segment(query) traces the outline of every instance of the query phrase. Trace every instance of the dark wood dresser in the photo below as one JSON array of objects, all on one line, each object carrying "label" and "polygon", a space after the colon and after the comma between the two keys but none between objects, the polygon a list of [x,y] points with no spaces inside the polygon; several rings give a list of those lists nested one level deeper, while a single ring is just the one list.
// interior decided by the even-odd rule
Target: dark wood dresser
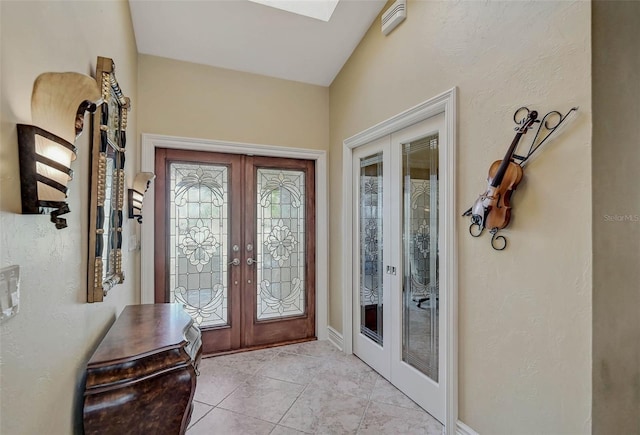
[{"label": "dark wood dresser", "polygon": [[180,304],[127,305],[113,325],[87,364],[83,414],[85,434],[184,434],[191,416],[193,396],[195,392],[197,369],[201,354],[201,332]]}]

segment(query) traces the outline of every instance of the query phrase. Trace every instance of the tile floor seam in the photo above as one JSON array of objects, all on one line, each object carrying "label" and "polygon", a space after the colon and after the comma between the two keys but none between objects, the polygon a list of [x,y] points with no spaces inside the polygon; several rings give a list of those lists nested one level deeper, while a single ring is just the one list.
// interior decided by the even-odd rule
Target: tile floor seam
[{"label": "tile floor seam", "polygon": [[215,409],[215,406],[209,405],[202,402],[197,402],[207,406],[211,408],[206,412],[199,418],[194,422],[189,422],[187,429],[191,428],[193,427],[207,415],[214,409]]},{"label": "tile floor seam", "polygon": [[208,406],[213,406],[215,405],[211,405],[205,402],[200,401],[202,400],[193,399],[193,402],[195,402]]},{"label": "tile floor seam", "polygon": [[225,408],[218,406],[215,407],[215,408],[235,414],[241,416],[245,418],[249,418],[261,421],[262,422],[268,423],[268,424],[276,426],[278,424],[257,417],[244,414],[240,412]]},{"label": "tile floor seam", "polygon": [[[235,406],[229,395],[216,406],[222,409],[235,412],[252,418],[256,418],[260,420],[267,421],[272,424],[278,424],[281,420],[305,389],[307,385],[303,385],[277,379],[266,378],[278,383],[283,383],[287,384],[292,387],[303,387],[300,392],[296,394],[292,402],[278,419],[277,421],[266,420],[255,415],[246,413],[244,410],[240,411],[231,408],[228,406]],[[254,393],[242,396],[246,399],[255,396],[255,390]],[[226,405],[225,404],[228,398],[232,402]],[[231,395],[238,391],[237,388]],[[243,385],[248,385],[248,382]],[[257,383],[260,383],[259,379]]]},{"label": "tile floor seam", "polygon": [[[251,375],[246,379],[244,380],[239,384],[231,391],[226,395],[215,405],[211,405],[209,406],[219,407],[219,405],[223,402],[232,394],[242,386],[247,383],[248,379],[256,375]],[[224,408],[219,408],[222,409],[226,409]]]},{"label": "tile floor seam", "polygon": [[304,387],[300,393],[293,402],[282,416],[276,425],[276,427],[279,426],[285,427],[288,429],[292,429],[299,432],[306,434],[313,434],[317,432],[307,432],[301,429],[300,429],[282,424],[282,421],[293,407],[295,404],[309,387],[311,387],[311,382],[308,382]]},{"label": "tile floor seam", "polygon": [[368,400],[363,413],[355,433],[358,434],[358,433],[365,418],[367,412],[372,401]]},{"label": "tile floor seam", "polygon": [[[307,390],[311,383],[307,383],[302,390],[296,397],[289,407],[287,409],[280,418],[276,425],[281,425],[281,423],[284,418],[290,410],[298,400],[303,393]],[[290,428],[289,426],[285,426],[283,423],[282,426]],[[291,428],[299,431],[301,430],[294,428]]]},{"label": "tile floor seam", "polygon": [[284,382],[295,385],[301,386],[305,386],[305,387],[310,384],[310,382],[304,383],[304,384],[286,380],[276,378],[266,375],[252,375],[254,376],[258,376],[269,379],[277,381]]},{"label": "tile floor seam", "polygon": [[324,356],[317,356],[304,354],[291,352],[285,351],[283,351],[278,354],[280,355],[284,354],[289,355],[298,356],[316,359],[317,360],[321,360],[326,357]]},{"label": "tile floor seam", "polygon": [[[404,409],[415,410],[415,408],[396,403],[392,403],[386,402],[380,400],[372,399],[370,397],[369,401],[372,402],[382,405],[387,405],[396,406]],[[418,406],[419,407],[420,406],[416,404],[416,406]],[[425,411],[423,411],[427,413],[429,412]]]},{"label": "tile floor seam", "polygon": [[[370,401],[370,399],[369,398],[372,392],[368,393],[367,397],[362,397],[351,393],[347,391],[339,391],[340,394],[342,394],[364,400]],[[314,384],[313,382],[306,384],[310,386],[312,385],[317,388],[324,391],[334,392],[337,390],[330,388],[332,387],[326,387],[323,385],[318,384]]]}]

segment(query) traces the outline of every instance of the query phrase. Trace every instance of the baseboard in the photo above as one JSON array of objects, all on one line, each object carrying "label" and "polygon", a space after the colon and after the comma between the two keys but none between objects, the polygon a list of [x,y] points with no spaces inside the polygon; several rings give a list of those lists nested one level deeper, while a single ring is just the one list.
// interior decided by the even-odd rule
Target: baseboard
[{"label": "baseboard", "polygon": [[340,350],[342,351],[343,349],[343,335],[330,326],[327,327],[328,335],[328,341],[330,342]]},{"label": "baseboard", "polygon": [[479,435],[479,433],[478,433],[468,426],[459,420],[456,423],[456,435]]}]

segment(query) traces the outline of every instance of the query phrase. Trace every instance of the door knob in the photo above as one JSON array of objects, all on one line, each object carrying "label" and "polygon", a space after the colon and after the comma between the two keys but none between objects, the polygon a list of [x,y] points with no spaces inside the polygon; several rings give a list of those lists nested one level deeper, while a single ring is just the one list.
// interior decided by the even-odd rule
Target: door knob
[{"label": "door knob", "polygon": [[247,258],[247,263],[248,265],[252,265],[258,262],[258,261],[252,258]]},{"label": "door knob", "polygon": [[230,262],[228,263],[229,265],[238,266],[240,265],[240,261],[239,258],[235,258]]}]

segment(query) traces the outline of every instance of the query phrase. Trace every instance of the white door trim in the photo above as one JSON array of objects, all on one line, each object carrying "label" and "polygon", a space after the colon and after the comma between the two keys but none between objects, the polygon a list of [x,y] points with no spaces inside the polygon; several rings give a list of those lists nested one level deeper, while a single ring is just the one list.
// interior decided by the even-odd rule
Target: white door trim
[{"label": "white door trim", "polygon": [[[443,287],[447,293],[447,305],[445,309],[447,315],[446,332],[446,364],[445,368],[446,392],[445,430],[447,434],[455,434],[458,410],[457,380],[458,376],[457,363],[457,293],[457,239],[455,230],[456,214],[456,161],[457,89],[453,88],[441,94],[365,130],[343,141],[343,234],[348,234],[353,219],[352,206],[353,193],[351,187],[352,157],[353,149],[440,113],[444,113],[447,144],[442,144],[446,163],[442,170],[444,185],[444,193],[441,206],[445,212],[445,220],[442,224],[443,243],[450,247],[446,252],[444,260],[448,266],[444,279],[446,283]],[[352,354],[353,346],[352,313],[353,272],[350,267],[343,267],[343,349],[345,353]],[[354,251],[351,237],[344,237],[343,265],[351,264]]]},{"label": "white door trim", "polygon": [[[185,150],[214,152],[312,160],[315,160],[316,164],[316,327],[316,335],[319,340],[328,339],[328,236],[328,214],[327,177],[327,151],[284,147],[278,146],[168,136],[142,133],[141,152],[141,171],[155,172],[155,148],[169,148]],[[141,227],[141,303],[154,303],[154,221],[151,210],[154,210],[154,182],[150,186],[145,196],[143,212],[148,216]]]}]

